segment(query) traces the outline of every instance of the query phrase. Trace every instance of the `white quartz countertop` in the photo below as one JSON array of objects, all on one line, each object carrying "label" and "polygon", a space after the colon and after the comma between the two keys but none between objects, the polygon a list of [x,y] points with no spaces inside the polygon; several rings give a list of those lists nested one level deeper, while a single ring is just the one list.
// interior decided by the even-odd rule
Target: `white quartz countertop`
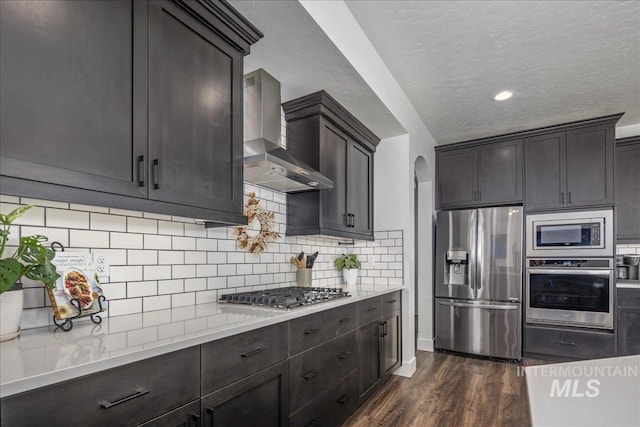
[{"label": "white quartz countertop", "polygon": [[87,319],[75,323],[71,331],[65,332],[53,327],[38,328],[22,331],[19,338],[0,344],[0,397],[4,397],[163,354],[304,316],[403,289],[396,288],[383,291],[351,291],[350,297],[315,305],[286,310],[217,303],[203,304],[137,314],[105,318],[101,324],[95,325]]},{"label": "white quartz countertop", "polygon": [[640,426],[640,355],[533,366],[525,369],[533,426],[609,426]]}]

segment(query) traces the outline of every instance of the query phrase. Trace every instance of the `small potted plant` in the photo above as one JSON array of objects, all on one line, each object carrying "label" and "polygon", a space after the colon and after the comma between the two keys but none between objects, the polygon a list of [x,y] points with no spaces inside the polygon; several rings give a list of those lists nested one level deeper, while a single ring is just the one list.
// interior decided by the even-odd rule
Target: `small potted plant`
[{"label": "small potted plant", "polygon": [[56,281],[59,277],[55,265],[51,262],[55,255],[54,251],[42,245],[49,239],[43,235],[25,236],[20,238],[18,246],[10,257],[3,257],[9,237],[11,224],[33,206],[29,205],[18,208],[7,214],[0,214],[0,342],[12,339],[19,335],[20,323],[23,306],[23,294],[22,285],[19,281],[23,277],[42,282],[53,289]]},{"label": "small potted plant", "polygon": [[357,280],[358,272],[359,267],[360,268],[361,264],[358,259],[357,255],[352,253],[347,255],[344,254],[336,259],[334,262],[335,267],[339,272],[342,271],[344,280],[347,285],[355,285]]}]

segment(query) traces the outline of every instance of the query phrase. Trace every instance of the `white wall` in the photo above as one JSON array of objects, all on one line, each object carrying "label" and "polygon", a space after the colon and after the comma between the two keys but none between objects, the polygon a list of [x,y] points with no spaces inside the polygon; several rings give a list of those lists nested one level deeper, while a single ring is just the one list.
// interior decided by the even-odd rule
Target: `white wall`
[{"label": "white wall", "polygon": [[[403,367],[396,373],[409,376],[415,371],[415,345],[413,312],[414,308],[414,213],[413,190],[415,161],[420,155],[426,159],[431,182],[434,178],[435,141],[406,95],[378,54],[343,1],[299,0],[302,5],[406,130],[407,134],[397,138],[390,138],[382,142],[376,157],[375,181],[377,200],[375,214],[376,227],[383,226],[395,216],[395,225],[404,231],[404,272],[405,284],[403,310]],[[394,149],[409,153],[402,158],[394,157]],[[427,330],[430,326],[431,319],[424,319]],[[389,159],[393,160],[391,171],[387,165]],[[384,180],[383,187],[378,188]],[[384,203],[379,200],[390,201]]]}]

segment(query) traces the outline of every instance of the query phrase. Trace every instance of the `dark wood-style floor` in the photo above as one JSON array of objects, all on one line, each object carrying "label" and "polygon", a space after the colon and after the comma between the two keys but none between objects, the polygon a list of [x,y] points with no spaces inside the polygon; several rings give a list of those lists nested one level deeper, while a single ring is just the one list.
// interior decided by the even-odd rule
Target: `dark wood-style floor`
[{"label": "dark wood-style floor", "polygon": [[394,376],[353,415],[344,425],[349,427],[394,426],[471,426],[475,427],[494,426],[511,426],[524,427],[531,426],[525,378],[522,372],[522,366],[543,363],[538,361],[525,360],[519,363],[501,362],[434,352],[417,351],[417,369],[412,378]]}]

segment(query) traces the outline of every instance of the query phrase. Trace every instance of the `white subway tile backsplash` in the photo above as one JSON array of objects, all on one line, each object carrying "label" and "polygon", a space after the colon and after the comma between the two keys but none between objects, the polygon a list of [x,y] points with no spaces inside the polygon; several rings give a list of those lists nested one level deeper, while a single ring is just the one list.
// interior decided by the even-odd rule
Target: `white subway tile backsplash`
[{"label": "white subway tile backsplash", "polygon": [[186,292],[188,293],[171,294],[172,302],[172,307],[177,307],[190,306],[195,304],[195,292]]},{"label": "white subway tile backsplash", "polygon": [[121,216],[98,213],[90,213],[90,228],[93,230],[116,231],[127,231],[126,222],[126,217]]},{"label": "white subway tile backsplash", "polygon": [[[106,256],[111,267],[110,283],[102,283],[103,290],[110,303],[109,316],[142,321],[141,313],[151,313],[156,320],[167,314],[161,311],[177,307],[183,310],[185,319],[193,318],[193,305],[216,301],[221,294],[296,285],[296,272],[289,258],[302,251],[308,254],[320,252],[313,271],[314,286],[339,286],[343,283],[341,274],[334,269],[333,262],[339,254],[353,252],[359,254],[362,264],[359,282],[364,290],[403,285],[403,246],[402,231],[376,231],[376,241],[357,241],[353,247],[338,246],[340,239],[320,236],[286,236],[286,195],[252,185],[245,185],[245,194],[255,191],[263,206],[275,212],[276,229],[283,231],[283,237],[269,245],[262,255],[252,254],[239,248],[236,238],[236,226],[205,229],[203,224],[193,219],[107,208],[42,201],[25,216],[22,224],[13,231],[15,238],[27,234],[44,234],[75,251],[84,251]],[[26,282],[27,293],[24,328],[50,324],[51,311],[41,284]],[[0,194],[1,209],[4,214],[28,200]],[[190,330],[202,330],[207,324],[193,324]],[[625,246],[622,250],[640,252],[640,248]],[[127,331],[133,331],[136,327],[128,327]]]},{"label": "white subway tile backsplash", "polygon": [[46,208],[46,225],[49,227],[59,227],[79,229],[89,229],[89,213],[87,212],[67,210],[66,209]]},{"label": "white subway tile backsplash", "polygon": [[68,231],[70,232],[69,245],[72,248],[110,248],[109,232],[99,231],[76,230],[72,229]]},{"label": "white subway tile backsplash", "polygon": [[127,299],[113,300],[109,301],[109,316],[117,316],[129,314],[140,313],[142,312],[142,298],[129,298]]},{"label": "white subway tile backsplash", "polygon": [[[41,207],[34,206],[13,222],[14,225],[24,225],[41,226],[45,226],[45,209]],[[16,209],[20,207],[20,204],[6,203],[0,203],[0,213],[5,214],[5,215]]]},{"label": "white subway tile backsplash", "polygon": [[152,296],[158,294],[158,286],[157,281],[145,281],[141,282],[127,282],[127,297],[130,298],[135,297]]},{"label": "white subway tile backsplash", "polygon": [[128,250],[127,253],[128,265],[158,265],[158,251],[152,250]]},{"label": "white subway tile backsplash", "polygon": [[[48,239],[48,244],[56,241],[62,244],[65,248],[69,246],[69,229],[65,228],[36,227],[25,226],[20,227],[21,236],[40,235],[45,235]],[[8,243],[12,245],[13,239]],[[13,231],[12,234],[10,237],[13,237]]]},{"label": "white subway tile backsplash", "polygon": [[184,291],[184,280],[177,279],[175,280],[164,280],[158,281],[158,294],[169,294],[180,293]]},{"label": "white subway tile backsplash", "polygon": [[124,233],[112,232],[110,234],[111,243],[111,247],[114,248],[142,249],[143,249],[143,234]]},{"label": "white subway tile backsplash", "polygon": [[158,221],[154,219],[130,217],[126,219],[126,223],[127,231],[133,233],[153,234],[157,234],[158,230]]},{"label": "white subway tile backsplash", "polygon": [[196,265],[172,265],[172,279],[185,278],[192,278],[196,276]]},{"label": "white subway tile backsplash", "polygon": [[193,278],[191,279],[185,279],[184,286],[185,292],[203,291],[207,289],[207,278]]},{"label": "white subway tile backsplash", "polygon": [[[167,309],[171,308],[171,295],[161,295],[148,297],[143,298],[143,309],[145,312],[150,311],[160,310]],[[163,316],[165,320],[166,320],[166,316]]]},{"label": "white subway tile backsplash", "polygon": [[26,198],[22,197],[21,202],[23,204],[29,205],[29,204],[38,206],[58,208],[63,209],[69,209],[69,204],[65,202],[53,201],[38,199],[30,198]]},{"label": "white subway tile backsplash", "polygon": [[143,243],[144,249],[172,249],[171,244],[171,236],[157,235],[153,235],[145,234],[143,239]]},{"label": "white subway tile backsplash", "polygon": [[[185,253],[182,251],[158,251],[158,264],[162,265],[185,264]],[[206,254],[205,257],[206,259]]]},{"label": "white subway tile backsplash", "polygon": [[166,221],[158,221],[158,234],[168,235],[183,236],[184,234],[184,224],[182,223]]},{"label": "white subway tile backsplash", "polygon": [[188,264],[206,264],[207,262],[207,253],[202,251],[186,251],[184,254],[185,262],[183,263]]},{"label": "white subway tile backsplash", "polygon": [[196,239],[192,237],[187,237],[174,236],[172,239],[172,249],[177,250],[196,250]]},{"label": "white subway tile backsplash", "polygon": [[143,266],[144,270],[144,280],[163,280],[172,278],[171,272],[172,266],[169,265],[165,266]]},{"label": "white subway tile backsplash", "polygon": [[227,286],[227,278],[225,277],[208,277],[207,280],[207,289],[219,289],[226,288]]},{"label": "white subway tile backsplash", "polygon": [[112,266],[110,269],[110,282],[115,282],[142,281],[143,279],[142,273],[143,271],[141,266]]}]

